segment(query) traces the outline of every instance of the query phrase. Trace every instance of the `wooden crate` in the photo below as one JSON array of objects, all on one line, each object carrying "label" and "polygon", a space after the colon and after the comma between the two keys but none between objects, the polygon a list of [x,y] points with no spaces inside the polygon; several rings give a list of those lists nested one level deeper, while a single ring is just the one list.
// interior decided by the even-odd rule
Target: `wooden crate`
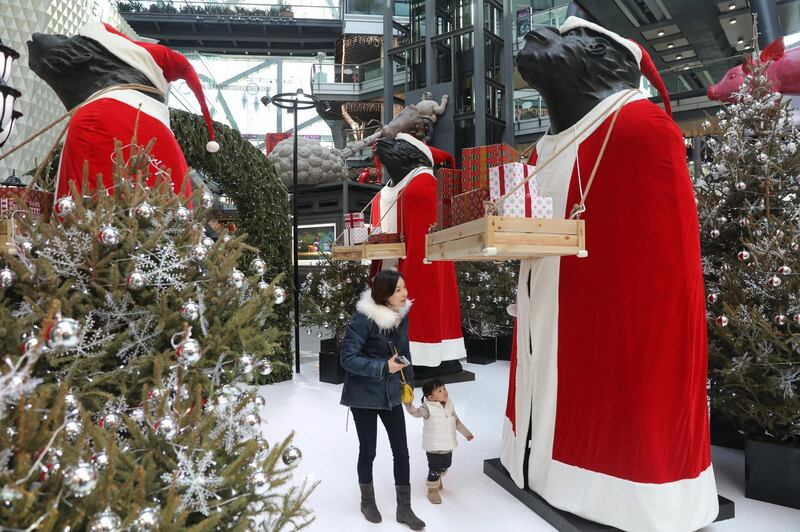
[{"label": "wooden crate", "polygon": [[474,260],[486,260],[490,261],[526,259],[550,256],[563,256],[574,255],[580,257],[588,256],[585,246],[585,222],[580,220],[546,219],[490,216],[485,217],[428,234],[426,238],[426,261],[449,260],[459,261]]},{"label": "wooden crate", "polygon": [[342,246],[334,245],[332,255],[333,260],[373,260],[399,258],[405,258],[406,252],[405,242],[397,242],[399,243],[361,244],[353,246]]}]

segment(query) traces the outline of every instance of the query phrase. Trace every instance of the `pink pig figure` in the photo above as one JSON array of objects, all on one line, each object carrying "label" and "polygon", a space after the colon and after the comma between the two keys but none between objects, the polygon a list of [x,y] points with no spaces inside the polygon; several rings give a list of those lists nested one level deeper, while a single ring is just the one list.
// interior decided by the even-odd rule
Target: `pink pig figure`
[{"label": "pink pig figure", "polygon": [[[769,62],[767,69],[767,76],[772,85],[773,90],[786,94],[800,95],[800,48],[795,48],[786,53],[782,37],[774,41],[763,50],[760,57],[761,62]],[[752,61],[751,57],[746,55],[744,64],[731,68],[719,82],[709,87],[707,93],[709,99],[718,101],[733,102],[733,93],[744,83],[744,76],[750,73]]]}]

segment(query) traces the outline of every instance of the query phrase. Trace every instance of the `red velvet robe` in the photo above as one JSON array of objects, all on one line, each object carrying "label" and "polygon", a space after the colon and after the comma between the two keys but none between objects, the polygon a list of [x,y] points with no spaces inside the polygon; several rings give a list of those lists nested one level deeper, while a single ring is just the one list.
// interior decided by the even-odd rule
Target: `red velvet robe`
[{"label": "red velvet robe", "polygon": [[[453,262],[441,261],[425,263],[425,237],[430,226],[436,222],[436,208],[437,184],[430,168],[421,167],[413,171],[393,187],[384,187],[372,202],[371,220],[373,226],[381,225],[383,232],[402,232],[406,246],[406,257],[398,260],[397,266],[405,280],[408,291],[408,297],[414,301],[413,309],[409,314],[409,335],[412,363],[417,366],[437,367],[442,361],[459,359],[466,356],[461,327],[460,304],[454,266]],[[382,261],[378,268],[390,267],[390,261]]]},{"label": "red velvet robe", "polygon": [[[524,457],[530,453],[527,474],[528,486],[555,506],[588,519],[625,530],[648,531],[690,531],[712,523],[719,510],[710,453],[706,392],[707,350],[703,279],[700,258],[698,218],[681,133],[672,120],[657,106],[635,94],[632,100],[622,107],[586,202],[587,258],[555,257],[523,261],[519,278],[517,348],[513,356],[501,459],[517,484],[523,486]],[[548,160],[562,145],[569,148],[536,176],[541,194],[553,197],[556,215],[567,219],[589,178],[615,110],[620,104],[618,93],[603,101],[572,129],[540,139],[532,162]],[[602,118],[578,140],[575,136],[596,117]]]},{"label": "red velvet robe", "polygon": [[[165,170],[171,170],[171,179],[175,192],[179,194],[185,177],[187,178],[187,165],[182,152],[169,126],[169,111],[165,105],[142,93],[131,90],[119,90],[107,93],[79,109],[70,121],[60,159],[56,199],[70,194],[70,182],[75,181],[79,192],[82,187],[84,162],[88,161],[88,185],[90,191],[96,190],[98,183],[97,174],[101,173],[104,188],[109,189],[113,187],[113,167],[114,141],[119,140],[124,147],[131,143],[139,105],[143,106],[139,115],[137,134],[137,143],[143,147],[153,138],[157,139],[153,149],[148,185],[152,186],[160,175],[166,178]],[[191,196],[191,186],[187,182],[186,197]],[[123,148],[123,155],[129,158],[130,148]]]}]

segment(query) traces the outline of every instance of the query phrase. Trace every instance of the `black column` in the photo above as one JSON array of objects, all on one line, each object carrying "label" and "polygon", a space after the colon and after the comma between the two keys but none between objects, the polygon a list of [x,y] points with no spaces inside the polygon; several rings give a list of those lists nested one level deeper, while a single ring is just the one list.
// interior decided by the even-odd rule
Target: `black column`
[{"label": "black column", "polygon": [[384,104],[383,111],[383,123],[388,124],[393,118],[394,87],[393,78],[393,65],[388,51],[394,46],[392,41],[393,33],[394,0],[386,0],[384,13],[383,36],[383,82],[384,80],[383,95]]},{"label": "black column", "polygon": [[778,38],[783,36],[783,34],[778,14],[777,4],[776,0],[750,0],[750,4],[752,13],[757,16],[759,37],[758,41],[759,45],[762,49]]}]

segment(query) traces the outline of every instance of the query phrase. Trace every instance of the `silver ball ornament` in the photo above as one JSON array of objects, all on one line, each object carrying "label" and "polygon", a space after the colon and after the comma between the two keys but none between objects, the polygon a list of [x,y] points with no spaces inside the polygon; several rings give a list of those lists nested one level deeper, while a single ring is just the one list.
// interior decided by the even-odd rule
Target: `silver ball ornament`
[{"label": "silver ball ornament", "polygon": [[65,395],[64,400],[65,408],[68,412],[73,413],[78,410],[80,405],[78,400],[74,393],[70,392]]},{"label": "silver ball ornament", "polygon": [[285,465],[292,466],[302,458],[302,454],[299,448],[295,447],[297,446],[289,445],[284,451],[282,455],[282,459]]},{"label": "silver ball ornament", "polygon": [[259,290],[265,290],[269,288],[269,283],[266,282],[262,280],[257,283],[257,286]]},{"label": "silver ball ornament", "polygon": [[104,450],[95,455],[91,457],[91,462],[100,470],[104,470],[107,466],[109,462],[109,458],[108,455]]},{"label": "silver ball ornament", "polygon": [[206,258],[208,254],[208,249],[201,244],[199,244],[192,247],[190,251],[190,258],[193,262],[198,263],[202,263]]},{"label": "silver ball ornament", "polygon": [[716,321],[717,325],[721,327],[725,327],[729,324],[729,320],[726,316],[722,315],[717,317],[715,321]]},{"label": "silver ball ornament", "polygon": [[68,439],[74,442],[77,438],[83,431],[83,426],[82,422],[78,419],[73,419],[66,422],[64,426],[65,433]]},{"label": "silver ball ornament", "polygon": [[170,441],[177,435],[178,431],[178,425],[176,421],[171,417],[163,417],[156,422],[154,426],[157,433],[166,440]]},{"label": "silver ball ornament", "polygon": [[214,245],[214,240],[210,237],[207,236],[202,238],[201,243],[204,247],[209,248],[213,247]]},{"label": "silver ball ornament", "polygon": [[158,511],[155,507],[149,507],[143,509],[131,525],[131,532],[147,532],[157,530],[160,522]]},{"label": "silver ball ornament", "polygon": [[771,287],[776,288],[780,286],[781,286],[782,282],[781,278],[777,276],[771,276],[768,281],[768,283]]},{"label": "silver ball ornament", "polygon": [[214,196],[207,192],[204,192],[201,199],[201,204],[203,208],[210,209],[214,204]]},{"label": "silver ball ornament", "polygon": [[275,295],[275,303],[277,304],[281,304],[285,301],[286,297],[286,293],[284,289],[280,287],[275,287],[274,293]]},{"label": "silver ball ornament", "polygon": [[720,234],[719,230],[715,229],[714,229],[710,231],[710,236],[715,239],[719,237],[720,235]]},{"label": "silver ball ornament", "polygon": [[769,158],[767,154],[763,152],[762,152],[758,154],[757,157],[758,162],[763,164],[767,162]]},{"label": "silver ball ornament", "polygon": [[740,181],[735,184],[735,186],[736,190],[740,191],[744,191],[747,187],[746,183],[741,181]]},{"label": "silver ball ornament", "polygon": [[126,281],[128,288],[135,291],[143,288],[146,284],[146,276],[142,272],[138,271],[133,271],[128,277]]},{"label": "silver ball ornament", "polygon": [[191,211],[186,207],[182,206],[175,210],[175,219],[182,223],[188,223],[191,219]]},{"label": "silver ball ornament", "polygon": [[745,250],[741,250],[737,255],[738,259],[743,262],[749,260],[750,256],[749,252]]},{"label": "silver ball ornament", "polygon": [[702,128],[705,130],[709,130],[711,127],[711,122],[707,120],[704,120],[701,124]]},{"label": "silver ball ornament", "polygon": [[240,371],[246,374],[251,374],[254,370],[254,364],[253,357],[247,354],[244,354],[238,358],[237,364]]},{"label": "silver ball ornament", "polygon": [[781,326],[786,324],[788,320],[786,316],[782,314],[780,314],[775,316],[774,321],[777,325]]},{"label": "silver ball ornament", "polygon": [[195,302],[189,299],[181,308],[180,313],[183,318],[189,321],[194,321],[198,319],[200,315],[200,306]]},{"label": "silver ball ornament", "polygon": [[256,258],[251,261],[250,266],[251,273],[255,275],[264,275],[267,269],[267,265],[265,261],[259,258]]},{"label": "silver ball ornament", "polygon": [[94,489],[97,483],[98,477],[98,473],[96,468],[93,464],[85,462],[81,462],[66,470],[64,476],[64,480],[72,495],[76,497],[83,497],[89,495]]},{"label": "silver ball ornament", "polygon": [[121,239],[121,235],[119,231],[116,227],[109,225],[104,225],[101,229],[98,235],[99,242],[106,246],[111,247],[115,247],[120,243]]},{"label": "silver ball ornament", "polygon": [[782,275],[787,276],[785,275],[790,275],[792,272],[792,268],[787,265],[783,265],[778,268],[778,272]]},{"label": "silver ball ornament", "polygon": [[121,529],[121,518],[108,508],[107,509],[95,515],[92,519],[89,525],[89,532],[119,532]]},{"label": "silver ball ornament", "polygon": [[715,293],[712,293],[708,295],[707,299],[709,303],[713,304],[717,301],[719,296]]},{"label": "silver ball ornament", "polygon": [[260,375],[265,376],[269,375],[273,372],[273,367],[270,361],[268,360],[262,360],[259,366],[259,371]]},{"label": "silver ball ornament", "polygon": [[109,412],[101,417],[99,421],[99,425],[106,430],[115,431],[119,428],[122,422],[122,419],[119,413],[113,412]]},{"label": "silver ball ornament", "polygon": [[252,485],[254,492],[258,495],[265,495],[269,487],[269,481],[267,475],[262,471],[255,471],[249,478],[250,484]]},{"label": "silver ball ornament", "polygon": [[243,288],[246,278],[243,272],[237,269],[234,269],[229,276],[228,280],[230,285],[238,289]]},{"label": "silver ball ornament", "polygon": [[76,347],[80,343],[81,335],[81,329],[80,325],[76,320],[69,318],[61,318],[51,327],[48,333],[47,342],[48,347],[60,351],[65,351]]},{"label": "silver ball ornament", "polygon": [[0,270],[0,288],[6,289],[11,287],[15,283],[17,279],[17,275],[11,268],[5,267]]},{"label": "silver ball ornament", "polygon": [[145,221],[149,221],[154,216],[155,212],[155,208],[147,202],[144,202],[136,207],[134,210],[134,215],[140,220]]},{"label": "silver ball ornament", "polygon": [[24,354],[32,353],[34,349],[36,349],[40,344],[38,337],[35,335],[31,335],[25,339],[22,348],[23,355]]},{"label": "silver ball ornament", "polygon": [[75,211],[76,207],[74,200],[70,197],[62,197],[57,201],[56,206],[56,212],[63,217],[65,217],[71,214]]},{"label": "silver ball ornament", "polygon": [[256,405],[256,406],[260,408],[264,408],[266,405],[266,399],[262,396],[259,395],[254,397],[253,401]]},{"label": "silver ball ornament", "polygon": [[256,427],[261,424],[261,420],[260,416],[256,413],[251,412],[246,415],[244,419],[244,424],[249,427]]},{"label": "silver ball ornament", "polygon": [[179,344],[176,351],[179,361],[185,364],[194,364],[200,360],[202,352],[202,348],[199,342],[193,338],[188,338]]}]

